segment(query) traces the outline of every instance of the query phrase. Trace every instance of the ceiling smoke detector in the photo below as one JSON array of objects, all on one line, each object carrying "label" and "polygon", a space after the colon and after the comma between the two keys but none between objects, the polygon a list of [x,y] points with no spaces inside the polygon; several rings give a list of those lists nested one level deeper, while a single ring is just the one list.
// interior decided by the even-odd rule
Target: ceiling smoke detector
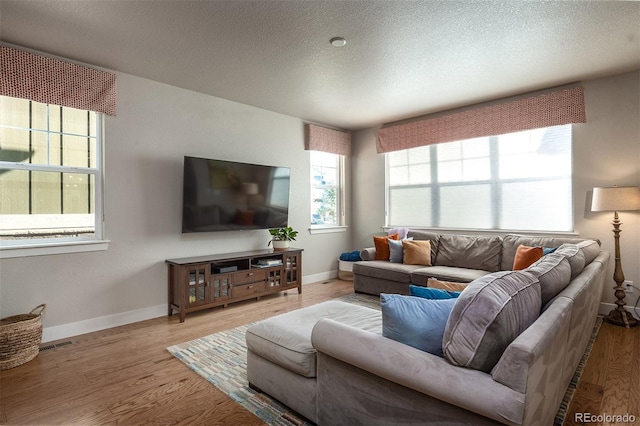
[{"label": "ceiling smoke detector", "polygon": [[346,39],[342,37],[333,37],[335,38],[331,38],[330,41],[331,45],[335,47],[342,47],[346,45]]}]

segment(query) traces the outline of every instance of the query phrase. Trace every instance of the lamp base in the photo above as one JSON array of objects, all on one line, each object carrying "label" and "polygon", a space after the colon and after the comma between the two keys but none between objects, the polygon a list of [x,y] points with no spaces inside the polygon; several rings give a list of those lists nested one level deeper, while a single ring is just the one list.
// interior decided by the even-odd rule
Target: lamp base
[{"label": "lamp base", "polygon": [[633,317],[631,313],[621,308],[619,309],[613,309],[605,318],[609,323],[627,328],[634,327],[640,325],[640,321]]}]

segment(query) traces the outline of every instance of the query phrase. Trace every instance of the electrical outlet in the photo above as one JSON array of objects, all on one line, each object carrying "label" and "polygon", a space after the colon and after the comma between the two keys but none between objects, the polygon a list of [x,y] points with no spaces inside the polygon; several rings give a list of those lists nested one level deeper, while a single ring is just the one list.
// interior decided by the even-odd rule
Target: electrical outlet
[{"label": "electrical outlet", "polygon": [[633,293],[633,281],[627,280],[626,279],[623,283],[623,287],[625,288],[625,292],[628,293]]}]

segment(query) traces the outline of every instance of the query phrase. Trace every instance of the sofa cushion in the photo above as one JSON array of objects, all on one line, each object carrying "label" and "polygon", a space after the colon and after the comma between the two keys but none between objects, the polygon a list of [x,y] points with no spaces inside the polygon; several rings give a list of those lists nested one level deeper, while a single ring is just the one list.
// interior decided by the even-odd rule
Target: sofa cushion
[{"label": "sofa cushion", "polygon": [[433,277],[446,281],[457,282],[471,282],[476,279],[489,274],[489,272],[485,270],[481,270],[447,266],[432,266],[428,267],[419,267],[411,272],[411,279],[414,284],[426,286],[427,284],[427,279]]},{"label": "sofa cushion", "polygon": [[571,280],[575,277],[584,269],[585,263],[585,258],[584,254],[580,249],[577,244],[570,244],[566,243],[561,245],[554,253],[564,256],[569,262],[571,269]]},{"label": "sofa cushion", "polygon": [[403,254],[403,264],[416,265],[431,266],[431,257],[430,240],[402,240]]},{"label": "sofa cushion", "polygon": [[458,267],[496,272],[500,270],[502,242],[501,238],[497,236],[468,236],[462,235],[442,234],[440,238],[436,260],[434,265],[441,266],[449,266]]},{"label": "sofa cushion", "polygon": [[568,260],[561,254],[552,253],[545,256],[525,270],[537,277],[540,283],[542,306],[544,306],[569,284],[571,277],[571,268]]},{"label": "sofa cushion", "polygon": [[526,271],[500,271],[475,280],[460,294],[448,320],[443,337],[443,349],[445,357],[453,364],[483,371],[489,373],[509,344],[538,318],[541,308],[540,284],[536,277]]},{"label": "sofa cushion", "polygon": [[353,263],[353,274],[360,275],[391,281],[402,283],[411,283],[411,273],[414,271],[423,267],[419,265],[408,265],[396,263],[392,263],[387,261],[362,261]]},{"label": "sofa cushion", "polygon": [[460,291],[452,291],[443,289],[439,289],[431,287],[426,287],[413,285],[409,285],[409,295],[428,299],[448,299],[455,298],[459,297]]},{"label": "sofa cushion", "polygon": [[381,293],[380,298],[382,317],[382,335],[386,337],[435,355],[442,356],[442,339],[447,319],[456,301],[456,298],[446,299],[428,299],[417,297]]},{"label": "sofa cushion", "polygon": [[515,255],[514,262],[512,269],[515,270],[520,270],[525,269],[537,261],[544,255],[543,248],[539,246],[533,247],[522,245],[520,245],[517,250]]},{"label": "sofa cushion", "polygon": [[376,252],[375,255],[375,260],[389,260],[390,255],[390,251],[388,241],[389,239],[398,240],[398,234],[392,234],[394,235],[382,236],[374,236],[373,239]]},{"label": "sofa cushion", "polygon": [[316,377],[317,354],[311,343],[311,334],[316,322],[322,318],[327,318],[365,330],[380,333],[381,329],[381,318],[378,310],[339,301],[328,301],[266,319],[250,326],[246,332],[246,341],[248,350],[288,370],[305,377]]}]

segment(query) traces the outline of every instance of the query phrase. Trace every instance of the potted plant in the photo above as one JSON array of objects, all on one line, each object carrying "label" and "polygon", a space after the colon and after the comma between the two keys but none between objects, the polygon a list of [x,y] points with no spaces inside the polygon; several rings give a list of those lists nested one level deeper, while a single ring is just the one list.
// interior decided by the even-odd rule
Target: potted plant
[{"label": "potted plant", "polygon": [[268,244],[269,246],[272,242],[274,250],[284,250],[288,249],[290,245],[290,241],[295,241],[295,238],[299,232],[294,230],[290,227],[286,227],[284,228],[279,228],[269,229],[269,232],[272,237]]}]

